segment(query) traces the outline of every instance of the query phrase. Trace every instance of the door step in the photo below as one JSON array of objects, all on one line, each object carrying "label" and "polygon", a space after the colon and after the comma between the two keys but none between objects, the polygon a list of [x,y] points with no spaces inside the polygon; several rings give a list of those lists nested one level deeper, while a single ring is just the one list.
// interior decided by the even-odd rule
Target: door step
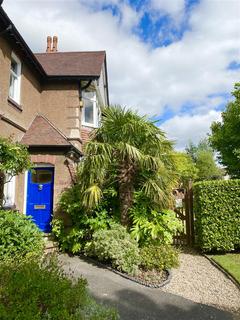
[{"label": "door step", "polygon": [[51,253],[58,252],[58,244],[57,242],[53,240],[53,238],[51,234],[45,234],[44,237],[45,246],[44,251],[45,255],[47,253]]}]

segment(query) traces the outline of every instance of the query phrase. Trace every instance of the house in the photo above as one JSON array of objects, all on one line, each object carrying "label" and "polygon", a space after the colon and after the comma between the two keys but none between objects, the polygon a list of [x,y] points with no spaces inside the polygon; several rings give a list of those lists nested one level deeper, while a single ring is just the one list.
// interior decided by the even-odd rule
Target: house
[{"label": "house", "polygon": [[53,211],[63,190],[71,184],[77,164],[82,156],[82,148],[88,137],[91,130],[99,125],[101,110],[102,106],[109,105],[106,57],[105,51],[83,52],[58,52],[58,40],[56,36],[47,38],[46,52],[34,54],[24,40],[1,6],[2,1],[0,1],[0,136],[11,137],[15,140],[27,145],[35,169],[13,178],[5,186],[5,206],[15,208],[27,215],[31,215],[40,229],[46,232],[50,231],[50,223]]}]

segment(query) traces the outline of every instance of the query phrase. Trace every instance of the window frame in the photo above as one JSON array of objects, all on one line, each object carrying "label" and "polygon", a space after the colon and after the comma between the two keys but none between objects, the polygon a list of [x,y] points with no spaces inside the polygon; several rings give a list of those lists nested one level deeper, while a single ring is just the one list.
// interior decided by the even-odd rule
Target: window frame
[{"label": "window frame", "polygon": [[3,208],[13,208],[15,205],[15,196],[16,180],[16,176],[10,176],[7,172],[5,175],[5,180],[8,181],[4,183],[4,193]]},{"label": "window frame", "polygon": [[[95,128],[99,126],[99,120],[98,107],[97,96],[96,91],[84,91],[82,95],[83,100],[82,117],[82,125]],[[88,100],[92,102],[93,104],[93,123],[86,122],[85,119],[85,110],[84,101],[87,100]],[[94,96],[91,98],[90,98],[85,95],[89,93],[94,93]]]},{"label": "window frame", "polygon": [[[12,69],[10,64],[10,72],[9,87],[9,91],[8,95],[10,99],[11,99],[18,104],[20,104],[21,90],[21,78],[22,68],[22,64],[20,60],[14,52],[12,52],[11,57],[11,65],[12,63],[13,60],[17,65],[17,73],[12,70]],[[10,92],[11,84],[11,78],[13,77],[15,81],[16,78],[16,89],[13,84],[13,95],[11,95],[11,90]],[[16,90],[16,93],[15,91]]]}]

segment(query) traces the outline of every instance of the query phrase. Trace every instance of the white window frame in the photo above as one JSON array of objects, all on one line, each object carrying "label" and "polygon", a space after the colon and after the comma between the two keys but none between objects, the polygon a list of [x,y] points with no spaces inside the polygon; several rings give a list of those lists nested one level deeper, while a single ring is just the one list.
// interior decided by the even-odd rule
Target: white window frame
[{"label": "white window frame", "polygon": [[[14,61],[17,65],[17,73],[16,73],[10,68],[10,74],[9,93],[9,97],[17,103],[20,104],[20,100],[21,84],[21,75],[22,65],[20,60],[16,55],[14,52],[12,52],[11,57],[11,62]],[[11,89],[10,91],[11,85],[11,79],[12,77],[15,78],[16,83],[16,87],[14,86],[13,85],[14,91],[12,96],[11,94]]]},{"label": "white window frame", "polygon": [[[95,91],[91,91],[92,94],[93,92],[94,94],[95,95],[91,98],[87,97],[87,95],[90,91],[89,92],[83,92],[83,101],[82,118],[82,125],[90,127],[98,127],[99,125],[99,113],[97,100],[97,96]],[[93,105],[93,123],[86,122],[85,119],[85,109],[84,102],[85,100],[89,100],[92,101]]]},{"label": "white window frame", "polygon": [[7,208],[9,207],[13,207],[15,204],[15,192],[16,180],[16,176],[12,176],[12,177],[8,174],[6,174],[5,181],[7,181],[4,185],[4,194],[3,207]]}]

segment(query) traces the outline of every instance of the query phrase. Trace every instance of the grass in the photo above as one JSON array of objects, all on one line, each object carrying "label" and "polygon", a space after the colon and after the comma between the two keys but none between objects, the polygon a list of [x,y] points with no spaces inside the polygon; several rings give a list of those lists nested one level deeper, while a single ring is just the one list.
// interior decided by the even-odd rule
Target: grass
[{"label": "grass", "polygon": [[231,275],[237,280],[240,285],[240,253],[235,253],[237,254],[231,253],[228,254],[220,255],[216,255],[212,256],[212,259],[218,263],[220,265]]}]

